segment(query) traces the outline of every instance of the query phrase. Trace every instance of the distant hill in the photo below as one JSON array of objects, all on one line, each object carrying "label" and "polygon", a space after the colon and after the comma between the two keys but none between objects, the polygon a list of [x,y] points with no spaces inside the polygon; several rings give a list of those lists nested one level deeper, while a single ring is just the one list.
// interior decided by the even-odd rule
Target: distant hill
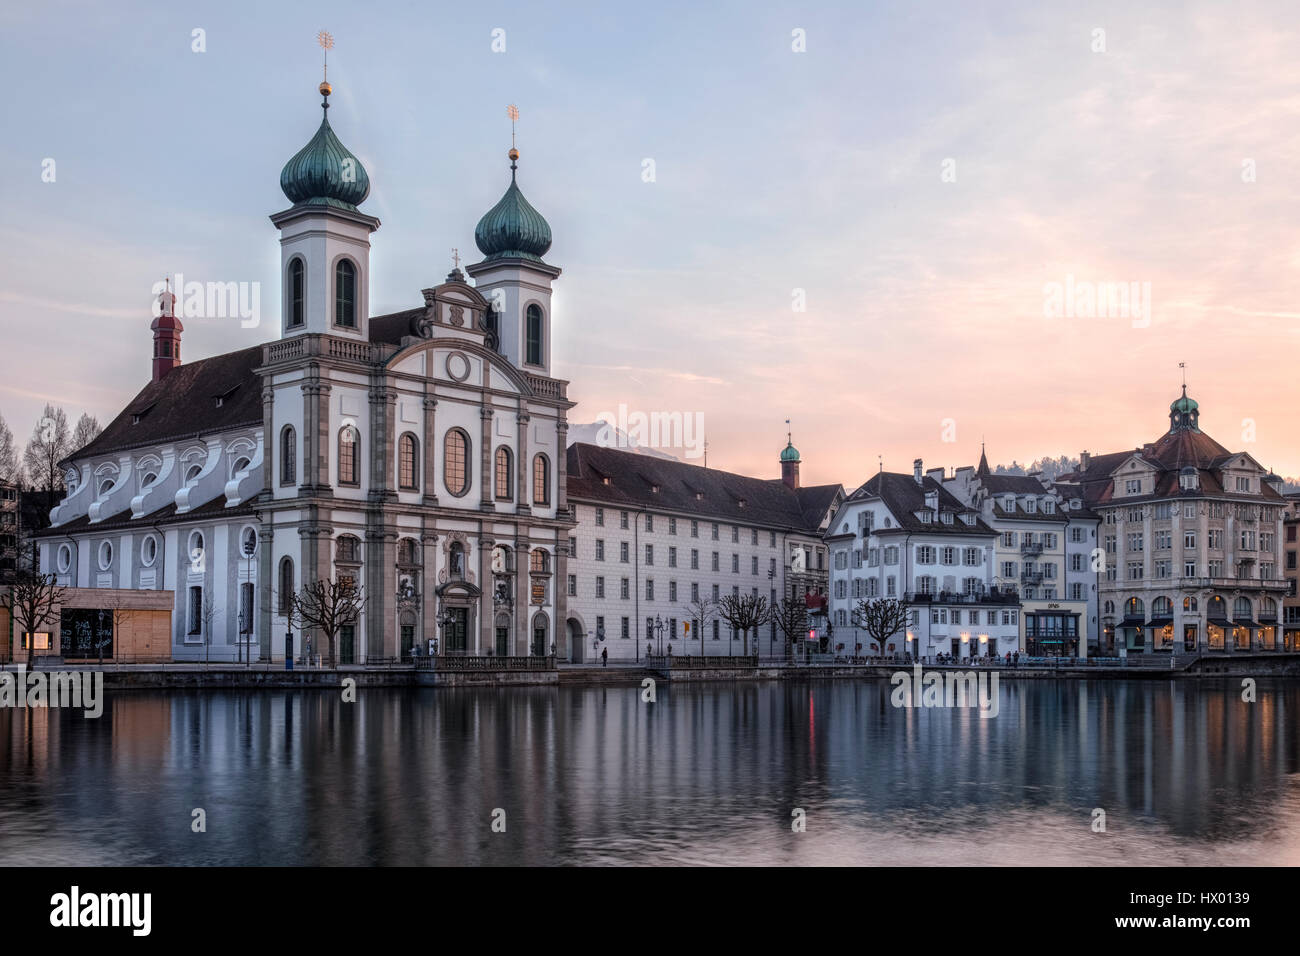
[{"label": "distant hill", "polygon": [[677,461],[677,457],[652,448],[640,446],[623,431],[602,421],[591,423],[569,424],[567,444],[583,443],[616,448],[663,459]]}]

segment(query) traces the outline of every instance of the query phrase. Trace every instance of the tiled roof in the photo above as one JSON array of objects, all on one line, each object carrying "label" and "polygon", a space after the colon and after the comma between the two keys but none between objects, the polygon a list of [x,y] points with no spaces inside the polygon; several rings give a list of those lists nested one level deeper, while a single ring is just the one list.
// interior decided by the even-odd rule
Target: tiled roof
[{"label": "tiled roof", "polygon": [[995,531],[979,517],[970,526],[956,516],[951,524],[944,523],[937,513],[933,522],[923,522],[915,513],[928,510],[925,501],[927,493],[938,491],[939,512],[952,512],[956,515],[972,511],[931,477],[925,475],[919,485],[911,474],[879,472],[853,493],[852,499],[879,497],[894,516],[903,530],[929,534],[978,535],[993,535]]},{"label": "tiled roof", "polygon": [[814,486],[794,492],[780,481],[744,476],[685,463],[587,443],[575,443],[568,448],[566,489],[568,498],[622,508],[648,508],[740,524],[779,527],[815,534],[840,485]]},{"label": "tiled roof", "polygon": [[254,370],[261,362],[263,347],[259,345],[177,366],[160,380],[146,385],[116,418],[93,440],[70,457],[79,458],[204,434],[238,426],[261,423],[262,415],[262,398],[259,378]]}]

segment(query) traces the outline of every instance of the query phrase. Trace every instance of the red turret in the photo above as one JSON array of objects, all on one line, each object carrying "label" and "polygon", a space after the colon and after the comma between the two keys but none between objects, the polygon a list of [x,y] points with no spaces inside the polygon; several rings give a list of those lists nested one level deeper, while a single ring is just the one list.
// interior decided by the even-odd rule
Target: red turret
[{"label": "red turret", "polygon": [[167,288],[157,297],[160,307],[158,316],[151,325],[153,332],[153,354],[152,381],[159,381],[173,369],[181,364],[180,348],[183,325],[175,315],[175,305],[176,297],[170,290],[170,281],[167,279]]}]

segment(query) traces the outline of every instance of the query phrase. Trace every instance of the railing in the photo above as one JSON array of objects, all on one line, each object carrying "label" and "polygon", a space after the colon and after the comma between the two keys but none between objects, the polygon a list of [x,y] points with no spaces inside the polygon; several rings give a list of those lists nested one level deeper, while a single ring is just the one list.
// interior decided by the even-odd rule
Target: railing
[{"label": "railing", "polygon": [[1035,556],[1043,553],[1044,547],[1042,543],[1026,543],[1021,545],[1021,554],[1024,556]]},{"label": "railing", "polygon": [[1185,577],[1178,579],[1177,587],[1190,588],[1212,588],[1255,589],[1285,591],[1290,587],[1286,579],[1266,579],[1242,577]]},{"label": "railing", "polygon": [[665,655],[651,655],[644,658],[647,668],[664,669],[701,669],[724,668],[752,668],[758,666],[758,656],[729,656],[719,655],[689,656]]},{"label": "railing", "polygon": [[910,604],[1004,604],[1013,605],[1019,603],[1018,593],[1008,591],[1000,591],[996,589],[981,590],[971,594],[944,591],[938,592],[908,592],[903,599]]},{"label": "railing", "polygon": [[434,656],[414,659],[416,670],[430,670],[451,672],[478,671],[549,671],[557,669],[555,656]]},{"label": "railing", "polygon": [[525,374],[527,383],[535,395],[546,398],[566,399],[566,381],[533,374]]},{"label": "railing", "polygon": [[1043,572],[1031,571],[1022,571],[1021,578],[1022,583],[1027,583],[1036,584],[1040,583],[1044,580],[1044,576]]}]

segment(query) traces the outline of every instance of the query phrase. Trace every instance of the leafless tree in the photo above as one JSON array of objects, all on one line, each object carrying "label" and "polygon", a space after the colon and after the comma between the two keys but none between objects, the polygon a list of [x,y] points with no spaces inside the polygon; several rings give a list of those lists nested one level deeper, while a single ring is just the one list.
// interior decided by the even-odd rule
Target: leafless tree
[{"label": "leafless tree", "polygon": [[20,478],[16,448],[12,432],[1,415],[0,418],[0,483],[18,483]]},{"label": "leafless tree", "polygon": [[203,635],[205,668],[209,661],[209,649],[212,641],[213,625],[216,618],[221,615],[222,611],[216,604],[214,596],[209,592],[205,591],[199,613]]},{"label": "leafless tree", "polygon": [[770,618],[771,611],[767,598],[752,594],[730,594],[723,597],[719,603],[719,615],[734,631],[738,630],[742,633],[744,642],[744,656],[748,656],[749,634],[752,629],[757,640],[757,629]]},{"label": "leafless tree", "polygon": [[907,602],[894,598],[860,599],[852,612],[854,625],[865,630],[869,638],[877,643],[880,655],[885,657],[887,641],[906,628],[910,620],[911,606]]},{"label": "leafless tree", "polygon": [[797,642],[803,639],[807,629],[808,617],[806,600],[802,597],[792,598],[783,598],[772,608],[771,618],[787,641],[787,657],[792,656],[794,647],[798,646]]},{"label": "leafless tree", "polygon": [[[132,620],[136,613],[136,609],[128,605],[129,600],[122,591],[116,590],[104,602],[104,609],[110,613],[112,625],[111,640],[119,645],[117,650],[121,650],[120,640],[122,629]],[[101,667],[103,660],[103,650],[108,641],[101,639],[96,641]]]},{"label": "leafless tree", "polygon": [[59,585],[55,575],[21,570],[16,574],[14,583],[0,597],[0,607],[7,609],[12,619],[18,626],[20,635],[27,639],[29,663],[32,659],[35,648],[34,634],[39,630],[53,623],[58,617],[61,606],[66,594],[66,589]]},{"label": "leafless tree", "polygon": [[319,579],[306,585],[294,594],[290,602],[289,616],[293,626],[300,630],[311,628],[319,629],[325,636],[328,648],[328,667],[336,667],[335,637],[343,626],[356,623],[367,602],[362,588],[349,578],[340,580]]},{"label": "leafless tree", "polygon": [[67,417],[63,410],[47,403],[24,451],[23,462],[26,474],[34,489],[44,492],[47,499],[47,510],[53,508],[58,494],[65,487],[63,473],[59,464],[72,450]]},{"label": "leafless tree", "polygon": [[[704,642],[707,623],[717,618],[719,610],[717,601],[708,597],[701,596],[694,599],[683,606],[683,610],[699,632],[696,636],[700,642],[701,657],[705,655],[705,647]],[[689,650],[690,643],[688,640],[687,646]]]},{"label": "leafless tree", "polygon": [[94,416],[84,412],[79,419],[72,433],[68,454],[73,454],[86,446],[103,431],[102,427]]}]

